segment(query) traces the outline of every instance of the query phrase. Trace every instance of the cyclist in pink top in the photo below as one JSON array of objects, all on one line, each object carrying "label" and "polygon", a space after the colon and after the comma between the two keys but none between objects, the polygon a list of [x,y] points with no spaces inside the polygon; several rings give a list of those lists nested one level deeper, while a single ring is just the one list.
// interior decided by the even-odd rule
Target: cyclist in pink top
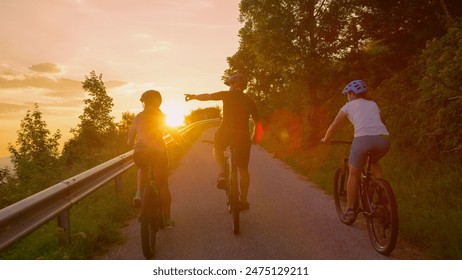
[{"label": "cyclist in pink top", "polygon": [[171,196],[168,186],[168,157],[166,144],[163,138],[164,132],[166,130],[165,115],[160,109],[162,98],[160,93],[155,90],[148,90],[142,94],[140,100],[143,104],[144,110],[136,115],[133,121],[129,134],[127,145],[134,148],[134,162],[138,168],[137,181],[137,191],[133,201],[136,207],[141,206],[141,192],[148,179],[150,165],[154,170],[154,179],[158,187],[165,220],[163,224],[167,227],[173,227],[174,221],[170,219]]},{"label": "cyclist in pink top", "polygon": [[389,133],[381,117],[380,110],[376,103],[368,98],[367,93],[367,85],[361,80],[354,80],[345,87],[342,94],[347,96],[348,101],[340,110],[321,141],[326,143],[329,142],[336,130],[348,119],[354,125],[354,140],[351,147],[349,159],[349,175],[347,185],[347,209],[345,215],[348,219],[355,219],[355,207],[357,196],[358,185],[360,181],[361,172],[366,163],[368,152],[370,155],[371,171],[374,178],[383,178],[382,170],[378,162],[388,151],[390,146]]}]

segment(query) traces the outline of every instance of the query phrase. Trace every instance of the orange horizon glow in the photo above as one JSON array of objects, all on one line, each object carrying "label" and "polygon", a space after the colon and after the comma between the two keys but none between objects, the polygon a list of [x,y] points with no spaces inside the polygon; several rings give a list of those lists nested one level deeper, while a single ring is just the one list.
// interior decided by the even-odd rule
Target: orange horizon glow
[{"label": "orange horizon glow", "polygon": [[183,124],[184,116],[201,107],[216,106],[213,102],[205,104],[184,101],[184,93],[209,93],[226,89],[220,78],[228,67],[227,59],[238,50],[239,42],[238,32],[241,27],[239,20],[239,0],[213,1],[180,0],[162,1],[139,0],[135,1],[91,1],[85,0],[49,1],[14,0],[3,5],[0,14],[2,44],[0,46],[0,157],[9,157],[8,144],[15,144],[20,124],[28,110],[32,111],[36,102],[51,134],[60,129],[62,136],[60,146],[70,137],[70,130],[78,125],[84,106],[83,100],[87,97],[81,84],[92,70],[102,75],[108,95],[112,97],[114,106],[111,114],[117,123],[124,112],[139,112],[142,108],[138,98],[145,90],[154,89],[161,92],[168,125],[175,127]]}]

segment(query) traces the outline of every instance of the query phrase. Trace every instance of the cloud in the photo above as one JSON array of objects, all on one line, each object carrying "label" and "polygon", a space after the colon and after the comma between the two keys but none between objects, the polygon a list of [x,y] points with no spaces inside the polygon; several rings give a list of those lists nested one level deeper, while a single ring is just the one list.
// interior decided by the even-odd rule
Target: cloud
[{"label": "cloud", "polygon": [[[0,117],[3,119],[12,119],[22,117],[30,106],[30,104],[38,103],[42,109],[54,111],[59,110],[64,111],[68,109],[82,107],[86,94],[82,87],[82,81],[63,77],[63,71],[56,64],[48,63],[42,63],[19,69],[10,68],[6,65],[1,65],[0,67],[5,68],[0,75],[0,95],[2,98],[2,103],[0,103]],[[115,80],[112,80],[104,83],[109,95],[111,95],[110,90],[120,88],[128,84],[127,82]]]},{"label": "cloud", "polygon": [[104,83],[106,88],[110,89],[115,88],[119,88],[124,86],[128,84],[128,83],[124,81],[112,80],[111,81],[105,82]]},{"label": "cloud", "polygon": [[62,72],[60,68],[55,64],[49,63],[43,63],[39,64],[33,65],[27,69],[36,72],[42,73],[57,74]]},{"label": "cloud", "polygon": [[[0,90],[11,89],[11,90],[20,89],[28,89],[32,88],[48,90],[45,94],[52,96],[60,96],[59,92],[83,92],[82,85],[82,81],[57,76],[52,74],[62,73],[61,69],[54,64],[48,63],[41,63],[26,68],[31,71],[20,71],[12,69],[3,70],[3,75],[0,75]],[[127,84],[126,82],[122,81],[112,81],[105,82],[106,88],[116,88]]]},{"label": "cloud", "polygon": [[12,89],[32,87],[32,88],[49,89],[57,90],[68,89],[77,89],[81,87],[81,82],[63,78],[55,78],[43,76],[31,76],[27,75],[23,78],[7,79],[0,77],[0,88],[5,89]]},{"label": "cloud", "polygon": [[15,104],[11,103],[0,103],[0,118],[5,119],[17,119],[17,117],[21,116],[25,110],[26,106],[24,105]]}]

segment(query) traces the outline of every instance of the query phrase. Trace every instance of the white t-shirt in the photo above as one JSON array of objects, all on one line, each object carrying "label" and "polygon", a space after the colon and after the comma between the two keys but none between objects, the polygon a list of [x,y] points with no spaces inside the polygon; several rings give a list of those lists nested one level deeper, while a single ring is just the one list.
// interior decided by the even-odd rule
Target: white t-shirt
[{"label": "white t-shirt", "polygon": [[380,110],[375,102],[361,98],[350,101],[345,104],[340,110],[346,114],[348,118],[354,126],[354,137],[368,136],[379,135],[389,135],[388,131],[386,127],[381,120],[380,114]]}]

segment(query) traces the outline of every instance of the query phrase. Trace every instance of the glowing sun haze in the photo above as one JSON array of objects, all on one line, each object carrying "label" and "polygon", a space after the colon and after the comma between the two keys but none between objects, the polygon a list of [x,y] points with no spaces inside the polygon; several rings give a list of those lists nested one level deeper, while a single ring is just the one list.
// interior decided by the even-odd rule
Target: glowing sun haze
[{"label": "glowing sun haze", "polygon": [[169,124],[175,125],[182,121],[182,117],[198,107],[215,106],[215,103],[185,102],[182,94],[211,92],[226,89],[220,78],[227,67],[226,59],[237,51],[239,41],[238,32],[241,25],[238,20],[240,0],[133,0],[129,1],[109,0],[1,0],[0,5],[1,40],[0,49],[0,157],[8,156],[7,143],[15,143],[20,123],[27,111],[34,109],[34,103],[38,103],[43,118],[52,134],[60,128],[64,142],[69,136],[69,130],[79,123],[78,117],[83,111],[85,93],[80,85],[93,69],[97,75],[102,74],[108,94],[114,99],[113,115],[118,122],[123,112],[139,112],[142,108],[139,98],[144,90],[155,89],[161,92],[163,99],[162,109],[167,115]]}]

